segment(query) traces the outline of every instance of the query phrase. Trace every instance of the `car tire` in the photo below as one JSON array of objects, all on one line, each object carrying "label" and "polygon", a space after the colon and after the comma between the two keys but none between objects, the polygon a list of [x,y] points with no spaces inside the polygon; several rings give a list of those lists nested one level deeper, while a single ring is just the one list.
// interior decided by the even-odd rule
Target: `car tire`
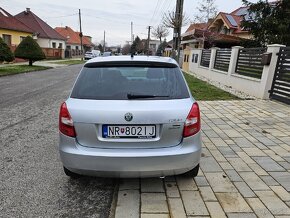
[{"label": "car tire", "polygon": [[73,172],[64,167],[63,166],[64,172],[65,174],[71,178],[76,179],[81,177],[81,175]]},{"label": "car tire", "polygon": [[199,168],[199,164],[191,170],[181,175],[188,177],[191,177],[192,178],[197,176],[198,174]]}]

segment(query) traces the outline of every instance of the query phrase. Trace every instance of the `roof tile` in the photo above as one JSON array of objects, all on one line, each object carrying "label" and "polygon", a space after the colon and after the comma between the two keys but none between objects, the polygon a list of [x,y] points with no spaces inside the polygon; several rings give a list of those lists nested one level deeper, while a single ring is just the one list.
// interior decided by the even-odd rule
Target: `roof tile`
[{"label": "roof tile", "polygon": [[55,39],[62,40],[66,40],[65,38],[58,33],[51,27],[36,15],[31,11],[30,10],[26,10],[14,16],[17,19],[26,25],[36,33],[38,34],[38,37],[42,38]]},{"label": "roof tile", "polygon": [[[80,38],[79,36],[80,32],[77,32],[70,28],[71,27],[65,26],[67,27],[56,27],[55,30],[61,35],[65,38],[67,39],[67,44],[76,44],[80,45]],[[88,36],[83,36],[83,44],[87,46],[91,46],[93,45],[90,40]]]},{"label": "roof tile", "polygon": [[18,20],[2,8],[0,6],[0,28],[5,29],[18,31],[30,33],[33,33],[34,31],[20,21]]}]

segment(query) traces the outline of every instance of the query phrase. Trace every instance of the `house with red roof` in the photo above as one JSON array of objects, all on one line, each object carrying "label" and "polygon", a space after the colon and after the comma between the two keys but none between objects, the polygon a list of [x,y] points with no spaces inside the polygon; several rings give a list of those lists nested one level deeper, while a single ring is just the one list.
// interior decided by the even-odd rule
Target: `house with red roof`
[{"label": "house with red roof", "polygon": [[249,20],[250,16],[248,11],[248,7],[241,7],[230,13],[228,13],[220,12],[216,17],[209,25],[208,28],[211,32],[215,32],[227,35],[230,35],[248,39],[251,38],[251,34],[249,34],[249,31],[242,28],[241,23],[244,20]]},{"label": "house with red roof", "polygon": [[206,23],[195,23],[190,25],[184,34],[182,34],[182,41],[181,43],[184,49],[188,46],[194,48],[198,48],[211,47],[213,43],[216,47],[229,47],[239,45],[242,39],[248,39],[253,38],[249,31],[242,28],[241,24],[243,20],[251,19],[249,14],[248,7],[241,7],[229,13],[220,12],[215,18],[210,20]]},{"label": "house with red roof", "polygon": [[26,10],[14,16],[17,20],[28,26],[32,31],[33,29],[34,37],[42,49],[45,50],[46,56],[57,56],[61,51],[61,55],[63,58],[64,54],[64,49],[66,45],[66,38],[61,35],[35,14],[29,9],[31,8],[27,8]]},{"label": "house with red roof", "polygon": [[0,37],[10,46],[13,51],[16,47],[22,40],[23,39],[28,36],[32,36],[34,31],[24,24],[18,20],[13,16],[2,8],[0,6]]},{"label": "house with red roof", "polygon": [[[56,27],[55,30],[57,32],[65,38],[66,38],[66,40],[65,57],[73,57],[80,56],[81,54],[81,45],[80,32],[75,31],[71,28],[67,26],[63,27]],[[91,51],[94,45],[91,40],[92,40],[92,37],[88,36],[83,36],[82,39],[83,50],[84,54],[86,51]]]}]

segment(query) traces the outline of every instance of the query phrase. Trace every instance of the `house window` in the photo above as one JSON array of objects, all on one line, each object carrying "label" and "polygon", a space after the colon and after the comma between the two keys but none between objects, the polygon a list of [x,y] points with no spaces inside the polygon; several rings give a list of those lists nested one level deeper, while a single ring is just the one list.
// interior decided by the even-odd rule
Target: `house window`
[{"label": "house window", "polygon": [[4,41],[7,45],[11,45],[11,35],[3,34],[2,36],[4,37],[2,37]]},{"label": "house window", "polygon": [[54,42],[52,42],[52,47],[55,48],[56,48],[56,43]]},{"label": "house window", "polygon": [[229,31],[231,30],[227,29],[228,28],[224,26],[223,29],[223,33],[227,35],[228,34],[231,32]]},{"label": "house window", "polygon": [[60,42],[58,48],[61,49],[63,48],[63,44],[61,43]]},{"label": "house window", "polygon": [[22,36],[20,36],[20,42],[21,42],[27,37]]},{"label": "house window", "polygon": [[79,50],[79,48],[80,47],[76,46],[76,50]]}]

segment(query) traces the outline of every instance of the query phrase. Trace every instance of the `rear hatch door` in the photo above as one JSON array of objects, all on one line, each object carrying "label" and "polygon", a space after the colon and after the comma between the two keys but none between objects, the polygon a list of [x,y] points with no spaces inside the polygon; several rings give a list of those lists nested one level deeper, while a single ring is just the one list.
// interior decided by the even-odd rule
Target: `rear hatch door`
[{"label": "rear hatch door", "polygon": [[[104,100],[100,101],[93,100],[73,99],[68,99],[67,104],[68,108],[73,120],[76,131],[78,143],[83,146],[101,148],[161,148],[175,146],[179,145],[182,140],[184,122],[192,105],[192,99],[188,98],[189,99],[170,100],[122,101],[108,101]],[[104,134],[107,128],[117,126],[121,132],[123,126],[125,132],[130,126],[131,136],[129,137],[120,137],[116,136],[112,137],[108,137],[108,134]],[[144,136],[144,126],[147,126],[147,132],[152,133],[152,137],[132,137],[132,131],[136,135],[135,131],[139,131],[142,130]],[[132,121],[127,121],[125,117],[129,112],[132,116]]]}]

